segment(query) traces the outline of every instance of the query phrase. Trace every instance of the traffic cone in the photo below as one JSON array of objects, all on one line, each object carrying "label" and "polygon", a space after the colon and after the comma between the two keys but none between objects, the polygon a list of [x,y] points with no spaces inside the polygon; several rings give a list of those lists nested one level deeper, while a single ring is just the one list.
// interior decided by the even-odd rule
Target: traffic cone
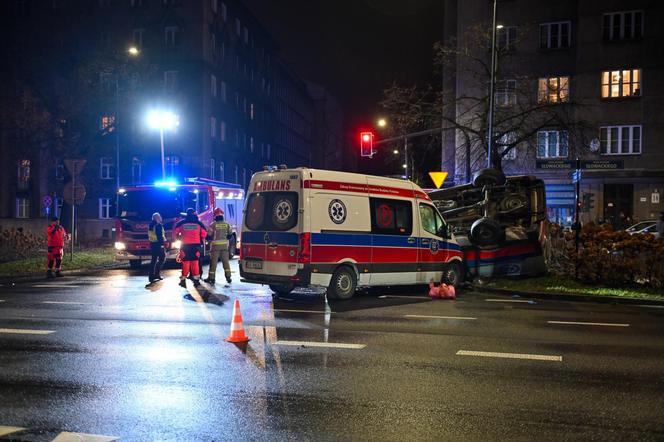
[{"label": "traffic cone", "polygon": [[239,299],[236,299],[234,305],[232,315],[232,320],[231,325],[230,334],[225,340],[232,343],[241,343],[248,342],[250,339],[245,334],[242,322],[242,318],[240,308],[240,304]]}]

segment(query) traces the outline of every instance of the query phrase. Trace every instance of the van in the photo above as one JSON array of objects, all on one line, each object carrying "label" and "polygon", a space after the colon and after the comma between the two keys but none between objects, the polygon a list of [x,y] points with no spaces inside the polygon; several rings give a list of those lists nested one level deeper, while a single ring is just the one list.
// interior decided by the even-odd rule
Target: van
[{"label": "van", "polygon": [[240,270],[243,281],[266,284],[278,295],[288,294],[296,287],[326,287],[329,299],[346,299],[352,297],[357,287],[426,284],[433,280],[458,285],[465,276],[461,250],[447,225],[425,192],[412,182],[375,176],[305,168],[288,169],[282,166],[254,174],[248,187],[241,238]]}]

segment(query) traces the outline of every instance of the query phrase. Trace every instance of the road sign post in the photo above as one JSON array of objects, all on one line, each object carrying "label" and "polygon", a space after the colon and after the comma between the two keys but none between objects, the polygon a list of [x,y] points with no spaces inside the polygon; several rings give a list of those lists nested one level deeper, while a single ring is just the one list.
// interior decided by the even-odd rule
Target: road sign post
[{"label": "road sign post", "polygon": [[580,231],[580,219],[579,215],[580,209],[579,205],[580,201],[580,195],[581,167],[581,161],[577,156],[576,160],[575,183],[575,242],[577,265],[575,265],[575,276],[578,280],[578,267],[579,269],[578,260],[579,251]]}]

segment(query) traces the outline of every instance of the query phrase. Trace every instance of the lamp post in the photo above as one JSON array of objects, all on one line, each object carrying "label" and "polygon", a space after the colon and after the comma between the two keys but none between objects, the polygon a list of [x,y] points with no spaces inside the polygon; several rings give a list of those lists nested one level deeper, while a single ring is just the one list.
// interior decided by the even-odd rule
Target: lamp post
[{"label": "lamp post", "polygon": [[160,133],[161,157],[162,180],[166,180],[165,167],[164,140],[164,129],[173,130],[179,126],[179,117],[171,111],[151,111],[147,118],[148,126],[153,129],[159,129]]},{"label": "lamp post", "polygon": [[493,0],[492,38],[491,55],[490,89],[488,123],[488,138],[487,167],[492,168],[493,134],[493,125],[494,103],[495,76],[496,64],[496,34],[497,28],[496,24],[497,6],[497,0]]}]

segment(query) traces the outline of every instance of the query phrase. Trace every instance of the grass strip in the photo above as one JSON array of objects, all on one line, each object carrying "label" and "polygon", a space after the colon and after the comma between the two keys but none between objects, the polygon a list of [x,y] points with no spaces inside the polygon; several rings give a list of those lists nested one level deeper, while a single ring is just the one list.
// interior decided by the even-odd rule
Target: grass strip
[{"label": "grass strip", "polygon": [[[62,266],[64,274],[68,270],[102,267],[108,266],[116,263],[114,250],[111,248],[92,248],[88,249],[75,250],[72,260],[68,251],[65,251],[65,255]],[[23,276],[38,275],[46,272],[46,252],[38,256],[0,263],[0,277]]]}]

